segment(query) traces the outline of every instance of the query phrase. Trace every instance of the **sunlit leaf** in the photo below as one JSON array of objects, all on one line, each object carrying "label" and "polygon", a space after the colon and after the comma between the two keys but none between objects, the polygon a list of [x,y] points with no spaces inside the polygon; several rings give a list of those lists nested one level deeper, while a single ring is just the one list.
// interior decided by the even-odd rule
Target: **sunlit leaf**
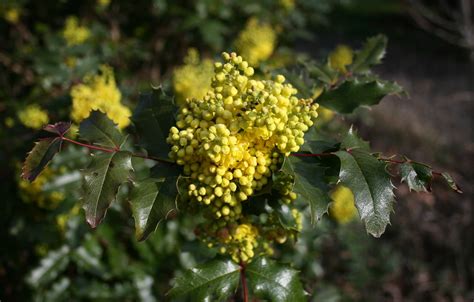
[{"label": "sunlit leaf", "polygon": [[213,261],[206,263],[194,268],[185,271],[183,275],[176,278],[174,286],[168,294],[172,296],[186,296],[192,301],[225,301],[230,297],[234,295],[238,287],[240,272],[240,267],[230,260],[213,260]]}]

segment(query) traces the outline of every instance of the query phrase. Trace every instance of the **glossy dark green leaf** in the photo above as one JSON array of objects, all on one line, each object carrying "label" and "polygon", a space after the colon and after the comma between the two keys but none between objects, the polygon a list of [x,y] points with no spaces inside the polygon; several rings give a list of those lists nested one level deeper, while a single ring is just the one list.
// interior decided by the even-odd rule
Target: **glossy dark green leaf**
[{"label": "glossy dark green leaf", "polygon": [[370,149],[369,142],[363,140],[358,136],[356,131],[351,127],[341,143],[341,148],[344,149],[359,149],[367,151],[371,150]]},{"label": "glossy dark green leaf", "polygon": [[403,93],[403,88],[394,82],[384,81],[373,77],[361,79],[355,78],[345,81],[340,85],[332,89],[324,91],[317,101],[321,105],[341,113],[347,114],[353,112],[357,107],[365,105],[369,106],[377,104],[387,95]]},{"label": "glossy dark green leaf", "polygon": [[298,272],[295,270],[283,265],[280,265],[272,260],[262,257],[254,260],[246,267],[245,274],[247,280],[250,296],[252,299],[257,298],[264,299],[268,301],[279,302],[294,302],[307,301],[306,294],[298,277]]},{"label": "glossy dark green leaf", "polygon": [[298,225],[296,220],[292,213],[291,209],[288,205],[284,204],[280,204],[274,209],[277,214],[280,223],[283,227],[284,228],[288,230],[298,230]]},{"label": "glossy dark green leaf", "polygon": [[419,163],[411,162],[407,162],[400,165],[400,169],[401,179],[402,182],[406,182],[410,190],[413,190],[417,192],[424,192],[431,191],[431,181],[433,176],[431,168],[425,165]]},{"label": "glossy dark green leaf", "polygon": [[122,145],[125,140],[125,136],[121,134],[117,127],[112,120],[107,117],[107,115],[99,111],[92,111],[89,117],[84,120],[80,123],[79,132],[80,137],[85,140],[97,145],[114,148],[118,148]]},{"label": "glossy dark green leaf", "polygon": [[28,275],[27,280],[28,284],[34,287],[39,287],[43,286],[52,281],[60,274],[65,270],[69,262],[69,256],[70,250],[68,246],[62,246],[60,249],[51,251],[42,259],[38,267],[36,268]]},{"label": "glossy dark green leaf", "polygon": [[337,78],[338,74],[338,72],[327,65],[321,65],[314,63],[306,65],[308,69],[309,75],[313,78],[319,81],[323,82],[327,84],[331,84],[334,83]]},{"label": "glossy dark green leaf", "polygon": [[138,240],[145,240],[151,233],[155,231],[161,221],[168,218],[168,216],[174,212],[177,212],[177,194],[178,196],[177,181],[178,177],[172,176],[161,180],[151,179],[147,179],[143,181],[135,182],[132,189],[130,197],[130,201],[132,212],[135,222],[135,232]]},{"label": "glossy dark green leaf", "polygon": [[186,296],[192,301],[225,301],[235,294],[238,286],[240,274],[240,267],[230,260],[213,260],[213,261],[206,263],[194,268],[185,271],[183,275],[176,278],[174,287],[173,287],[168,294],[174,297],[179,296]]},{"label": "glossy dark green leaf", "polygon": [[339,177],[341,182],[346,186],[350,188],[354,195],[356,206],[359,212],[360,217],[364,222],[368,233],[372,234],[373,236],[378,237],[385,231],[386,226],[389,222],[391,212],[393,208],[394,199],[393,188],[389,174],[386,170],[386,164],[381,162],[370,154],[361,150],[356,149],[350,152],[344,151],[339,151],[335,153],[339,158],[341,162],[341,167]]},{"label": "glossy dark green leaf", "polygon": [[459,193],[462,193],[462,190],[460,188],[456,183],[451,175],[445,172],[441,173],[442,176],[445,180],[451,189]]},{"label": "glossy dark green leaf", "polygon": [[309,158],[304,159],[296,156],[290,156],[285,158],[285,160],[282,166],[282,171],[290,175],[294,175],[294,184],[293,191],[298,194],[298,198],[310,204],[311,222],[313,224],[321,218],[328,210],[330,199],[327,193],[329,189],[324,180],[324,168],[323,168]]},{"label": "glossy dark green leaf", "polygon": [[172,98],[164,93],[162,89],[149,94],[141,94],[139,103],[133,115],[132,120],[136,128],[139,135],[140,143],[147,151],[149,155],[168,160],[168,154],[170,150],[170,146],[166,142],[170,129],[175,123],[175,119],[176,107],[174,106]]},{"label": "glossy dark green leaf", "polygon": [[387,37],[383,35],[378,35],[368,39],[361,50],[357,52],[354,58],[353,64],[350,66],[350,70],[354,73],[360,73],[369,71],[370,67],[377,64],[380,64],[384,56],[386,51],[387,41]]},{"label": "glossy dark green leaf", "polygon": [[52,159],[61,149],[62,144],[62,140],[59,136],[54,138],[46,138],[36,142],[34,147],[28,154],[23,164],[21,177],[27,180],[32,181],[39,175]]},{"label": "glossy dark green leaf", "polygon": [[118,190],[121,184],[127,181],[133,171],[131,160],[131,154],[127,152],[116,152],[112,153],[101,153],[93,156],[91,161],[84,173],[84,187],[83,205],[88,223],[94,228],[101,222],[105,215],[107,210],[115,199]]}]

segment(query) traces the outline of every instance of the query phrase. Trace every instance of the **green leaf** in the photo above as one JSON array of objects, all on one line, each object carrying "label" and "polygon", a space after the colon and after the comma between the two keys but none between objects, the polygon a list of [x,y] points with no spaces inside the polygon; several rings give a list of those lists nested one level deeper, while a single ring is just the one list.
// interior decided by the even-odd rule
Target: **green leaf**
[{"label": "green leaf", "polygon": [[92,143],[106,147],[118,148],[122,145],[125,140],[125,136],[121,134],[117,127],[112,120],[107,117],[107,115],[99,111],[92,111],[89,117],[82,121],[79,128],[79,134],[81,138]]},{"label": "green leaf", "polygon": [[462,191],[458,185],[456,183],[451,175],[445,172],[444,172],[440,174],[442,175],[442,176],[445,180],[449,186],[450,188],[459,193],[462,193]]},{"label": "green leaf", "polygon": [[130,201],[132,212],[135,222],[136,238],[141,241],[146,239],[150,233],[154,232],[162,220],[166,218],[172,213],[177,211],[177,205],[176,201],[178,192],[177,187],[177,181],[178,177],[174,176],[159,181],[155,179],[146,179],[146,180],[134,183],[131,193]]},{"label": "green leaf", "polygon": [[117,192],[121,184],[127,181],[133,171],[131,160],[131,154],[127,152],[116,152],[112,153],[103,153],[93,156],[91,161],[84,173],[84,188],[83,205],[88,223],[94,228],[101,222],[105,215],[107,210],[116,197]]},{"label": "green leaf", "polygon": [[431,191],[431,181],[433,176],[431,168],[423,164],[418,163],[414,162],[407,162],[400,165],[401,182],[406,182],[410,190],[413,190],[417,192],[424,192]]},{"label": "green leaf", "polygon": [[274,261],[263,257],[254,260],[247,266],[245,272],[251,297],[254,298],[256,297],[262,299],[275,302],[293,302],[306,301],[306,294],[298,277],[298,273],[297,271],[286,266],[281,266]]},{"label": "green leaf", "polygon": [[65,270],[69,262],[69,256],[70,250],[68,246],[63,246],[57,250],[51,251],[41,260],[40,265],[36,268],[28,275],[27,280],[28,284],[36,288],[41,287],[47,284],[55,279],[59,274]]},{"label": "green leaf", "polygon": [[354,130],[352,126],[351,127],[341,143],[341,148],[344,149],[360,149],[365,151],[369,151],[370,149],[369,142],[363,140],[358,136],[356,131]]},{"label": "green leaf", "polygon": [[358,107],[364,105],[368,106],[377,104],[387,95],[403,93],[403,88],[394,82],[385,81],[372,77],[362,79],[356,78],[345,81],[340,85],[333,89],[325,90],[317,100],[318,103],[323,106],[329,108],[338,112],[347,114],[352,112]]},{"label": "green leaf", "polygon": [[390,179],[390,176],[386,170],[386,164],[381,162],[370,154],[358,149],[349,152],[345,151],[339,151],[335,153],[339,158],[341,162],[341,167],[339,177],[341,182],[346,186],[350,188],[354,195],[355,199],[355,203],[361,218],[365,223],[367,232],[378,238],[385,230],[386,226],[389,222],[390,216],[393,206],[394,201],[393,186]]},{"label": "green leaf", "polygon": [[335,82],[337,78],[338,74],[338,72],[327,65],[319,65],[315,63],[311,64],[306,65],[308,69],[309,74],[312,78],[316,78],[318,80],[327,84],[331,84]]},{"label": "green leaf", "polygon": [[61,149],[62,144],[62,140],[59,136],[54,138],[45,138],[35,143],[35,145],[26,158],[22,168],[22,172],[21,177],[27,180],[32,181],[39,175],[52,159]]},{"label": "green leaf", "polygon": [[176,108],[173,103],[172,98],[164,93],[162,89],[161,89],[150,94],[144,94],[140,96],[140,100],[132,119],[139,135],[141,145],[147,150],[148,154],[165,160],[169,160],[168,155],[171,146],[166,143],[170,128],[175,124],[175,120],[174,116],[176,112]]},{"label": "green leaf", "polygon": [[293,188],[294,192],[298,194],[298,198],[306,202],[310,204],[311,222],[313,224],[323,216],[328,210],[330,199],[327,193],[329,189],[324,180],[324,169],[315,162],[309,160],[305,160],[295,156],[290,156],[285,158],[285,160],[282,166],[282,171],[290,175],[294,175],[294,186]]},{"label": "green leaf", "polygon": [[291,211],[291,209],[288,205],[284,204],[279,204],[275,209],[276,212],[281,225],[286,229],[289,230],[293,230],[298,231],[298,225],[296,220]]},{"label": "green leaf", "polygon": [[183,275],[176,278],[174,287],[170,291],[168,294],[174,297],[179,296],[187,296],[193,301],[225,301],[230,297],[235,294],[239,281],[240,271],[240,267],[230,260],[213,260],[213,261],[185,271]]},{"label": "green leaf", "polygon": [[360,73],[367,72],[371,66],[381,63],[386,51],[387,41],[387,37],[383,35],[379,35],[369,38],[368,38],[362,49],[356,53],[353,64],[350,66],[350,70],[354,73]]}]

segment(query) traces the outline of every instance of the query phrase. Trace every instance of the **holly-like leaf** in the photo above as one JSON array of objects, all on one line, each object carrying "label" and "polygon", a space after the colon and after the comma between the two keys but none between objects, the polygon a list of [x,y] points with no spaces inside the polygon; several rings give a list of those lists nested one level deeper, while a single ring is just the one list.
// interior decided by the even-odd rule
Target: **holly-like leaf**
[{"label": "holly-like leaf", "polygon": [[107,115],[99,111],[91,111],[90,116],[81,122],[79,128],[79,134],[81,138],[92,143],[106,147],[118,148],[122,145],[125,140],[125,136],[121,134],[116,125],[112,120],[107,117]]},{"label": "holly-like leaf", "polygon": [[45,138],[35,143],[35,145],[26,158],[22,168],[22,172],[21,177],[27,180],[32,181],[39,175],[52,159],[61,149],[62,143],[62,139],[59,137],[52,138]]},{"label": "holly-like leaf", "polygon": [[359,149],[367,151],[371,150],[370,149],[369,142],[363,140],[358,136],[356,131],[354,130],[352,126],[351,127],[341,143],[341,148],[344,149]]},{"label": "holly-like leaf", "polygon": [[459,193],[462,193],[462,191],[461,189],[456,183],[451,175],[445,172],[441,173],[442,176],[445,180],[451,189]]},{"label": "holly-like leaf", "polygon": [[174,287],[170,291],[168,294],[174,297],[179,296],[186,296],[192,301],[225,301],[230,297],[235,294],[238,286],[240,273],[240,267],[230,260],[214,260],[186,271],[183,275],[176,278]]},{"label": "holly-like leaf", "polygon": [[367,72],[371,66],[381,63],[386,51],[387,41],[387,37],[383,35],[379,35],[369,38],[368,38],[362,49],[356,53],[353,64],[350,66],[350,70],[354,73],[360,73]]},{"label": "holly-like leaf", "polygon": [[43,128],[43,130],[48,131],[46,132],[54,133],[60,136],[64,136],[69,130],[71,126],[71,122],[59,122],[57,123],[48,125]]},{"label": "holly-like leaf", "polygon": [[26,279],[29,285],[37,288],[45,285],[55,279],[59,274],[65,270],[69,262],[69,258],[70,250],[68,246],[63,246],[57,250],[51,251],[41,260],[40,265],[31,272]]},{"label": "holly-like leaf", "polygon": [[276,206],[274,210],[276,211],[279,220],[281,225],[286,229],[289,230],[294,230],[298,231],[298,225],[296,220],[292,213],[291,209],[288,205],[284,204],[278,204],[280,205]]},{"label": "holly-like leaf", "polygon": [[336,81],[338,73],[337,71],[333,69],[328,65],[322,65],[314,63],[312,64],[307,64],[306,66],[308,69],[309,75],[313,78],[324,83],[328,84],[332,84]]},{"label": "holly-like leaf", "polygon": [[295,302],[306,301],[306,294],[298,277],[298,273],[297,271],[286,266],[279,265],[275,261],[262,257],[254,260],[247,266],[245,271],[251,298],[257,298],[264,299],[268,301],[279,302]]},{"label": "holly-like leaf", "polygon": [[132,120],[139,134],[140,143],[147,151],[149,155],[157,157],[161,159],[168,160],[168,154],[171,146],[166,143],[170,128],[175,124],[175,119],[176,107],[174,106],[172,98],[168,96],[161,89],[152,93],[141,95],[139,103],[132,118]]},{"label": "holly-like leaf", "polygon": [[294,186],[293,188],[294,192],[298,194],[298,198],[306,202],[310,204],[311,222],[313,224],[321,218],[328,210],[330,199],[327,193],[329,189],[324,180],[324,168],[318,165],[315,161],[307,160],[294,156],[285,157],[285,160],[282,166],[282,171],[290,175],[294,176]]},{"label": "holly-like leaf", "polygon": [[387,95],[403,93],[403,88],[394,82],[380,80],[374,77],[368,78],[355,78],[345,81],[340,85],[333,89],[325,90],[318,99],[318,103],[323,106],[329,108],[338,112],[347,114],[350,113],[360,106],[365,105],[369,106],[377,104]]},{"label": "holly-like leaf", "polygon": [[364,222],[368,233],[372,234],[373,236],[378,237],[385,231],[386,226],[389,222],[391,212],[393,208],[394,199],[393,188],[390,178],[390,176],[386,170],[386,164],[381,162],[370,154],[361,150],[355,149],[350,152],[344,151],[339,151],[335,153],[339,158],[341,163],[341,167],[339,175],[340,181],[346,186],[350,188],[354,195],[356,204],[360,217]]},{"label": "holly-like leaf", "polygon": [[430,167],[420,163],[412,162],[407,162],[400,165],[401,182],[406,182],[410,190],[413,190],[417,192],[424,192],[431,191],[431,182],[433,177],[432,170]]},{"label": "holly-like leaf", "polygon": [[88,223],[94,228],[101,222],[105,215],[107,210],[115,199],[118,190],[121,184],[127,181],[133,171],[131,160],[131,154],[127,152],[116,152],[112,153],[103,153],[93,156],[91,161],[84,173],[84,188],[83,205]]},{"label": "holly-like leaf", "polygon": [[177,184],[178,177],[174,176],[172,177],[168,177],[163,180],[149,179],[135,183],[131,192],[130,202],[133,216],[135,221],[135,228],[136,236],[139,241],[145,240],[149,234],[155,231],[161,221],[166,218],[172,213],[177,211],[177,204],[176,202],[178,193]]}]

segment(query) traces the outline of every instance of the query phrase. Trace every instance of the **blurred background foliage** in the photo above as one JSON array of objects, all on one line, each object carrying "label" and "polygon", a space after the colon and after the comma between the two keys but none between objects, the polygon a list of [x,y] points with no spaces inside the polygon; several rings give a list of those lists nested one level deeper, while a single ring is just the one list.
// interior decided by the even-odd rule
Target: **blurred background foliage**
[{"label": "blurred background foliage", "polygon": [[0,5],[0,170],[2,202],[0,208],[3,217],[0,221],[0,299],[7,301],[45,301],[84,300],[159,301],[170,288],[171,278],[209,257],[210,251],[195,243],[191,222],[182,216],[161,224],[148,241],[137,243],[127,200],[115,203],[105,221],[97,230],[91,230],[85,222],[77,200],[81,177],[76,168],[84,165],[84,150],[69,146],[32,185],[20,179],[20,164],[40,128],[46,123],[62,120],[80,121],[93,109],[101,109],[124,128],[140,93],[161,85],[175,94],[178,102],[188,97],[199,97],[208,88],[213,71],[210,60],[224,50],[237,50],[265,72],[288,66],[301,59],[328,57],[333,68],[343,68],[351,58],[351,51],[370,35],[385,33],[391,39],[387,58],[380,71],[385,77],[400,82],[411,96],[411,100],[389,99],[372,111],[362,109],[344,119],[324,108],[320,113],[320,128],[333,132],[354,123],[377,149],[389,153],[404,153],[413,158],[435,163],[454,174],[466,193],[461,197],[440,188],[431,195],[412,195],[404,186],[398,193],[399,200],[392,226],[380,240],[369,237],[355,219],[352,194],[340,186],[335,190],[329,215],[314,228],[306,228],[298,242],[283,244],[275,254],[299,269],[313,301],[470,301],[474,296],[472,168],[473,66],[472,62],[472,8],[467,1],[287,0],[204,0],[190,1],[140,0],[133,1],[109,0],[74,1],[70,0],[1,0]]}]

